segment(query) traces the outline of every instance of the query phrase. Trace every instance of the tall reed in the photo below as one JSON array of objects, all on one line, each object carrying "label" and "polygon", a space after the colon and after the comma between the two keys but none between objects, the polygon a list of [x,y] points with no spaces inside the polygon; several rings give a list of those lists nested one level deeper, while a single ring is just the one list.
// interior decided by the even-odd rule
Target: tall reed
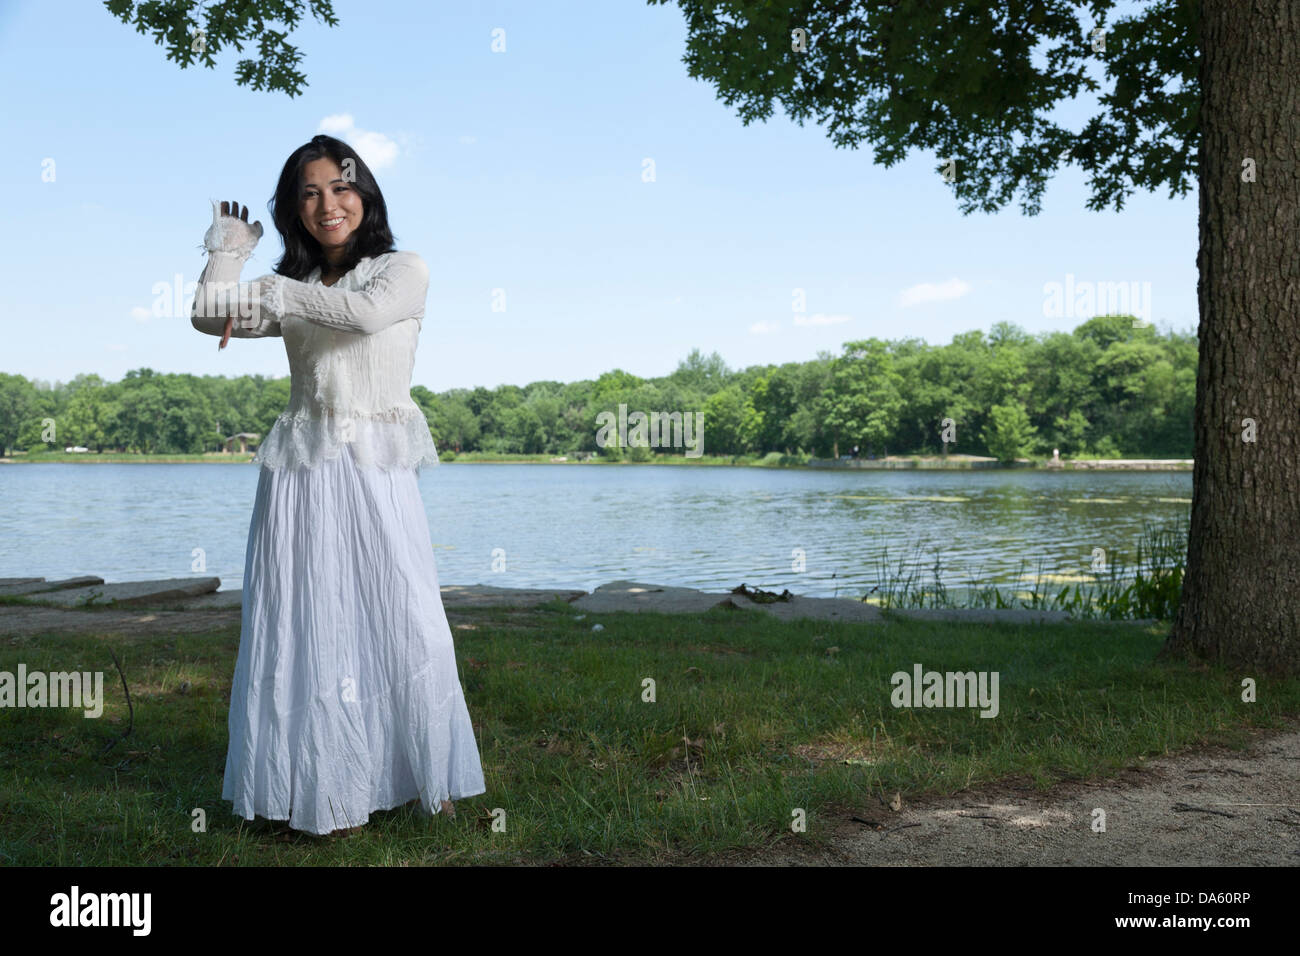
[{"label": "tall reed", "polygon": [[[935,547],[932,559],[924,557],[919,543],[892,567],[887,544],[876,562],[876,586],[862,599],[876,601],[882,608],[969,608],[1062,610],[1077,618],[1112,619],[1171,619],[1177,610],[1185,568],[1189,520],[1158,525],[1145,521],[1132,566],[1117,554],[1100,569],[1091,572],[1094,580],[1065,585],[1058,590],[1050,583],[1042,561],[1038,562],[1032,586],[1014,586],[1006,590],[973,575],[964,586],[953,588],[943,581],[943,553]],[[1022,560],[1017,577],[1022,579],[1025,565]]]}]

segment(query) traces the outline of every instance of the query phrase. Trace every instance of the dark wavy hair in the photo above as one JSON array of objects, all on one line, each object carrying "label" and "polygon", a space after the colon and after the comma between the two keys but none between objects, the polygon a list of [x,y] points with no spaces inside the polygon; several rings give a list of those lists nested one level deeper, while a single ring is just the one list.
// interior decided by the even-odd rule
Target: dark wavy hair
[{"label": "dark wavy hair", "polygon": [[358,192],[363,204],[362,222],[345,243],[341,271],[351,270],[361,259],[395,251],[394,238],[388,223],[386,205],[374,176],[359,155],[346,142],[321,133],[293,152],[285,162],[274,195],[268,205],[274,224],[282,239],[285,251],[274,269],[275,273],[302,281],[318,266],[324,271],[328,264],[320,244],[306,229],[299,214],[304,169],[307,164],[321,158],[329,158],[345,169],[345,160],[352,160],[355,180],[348,184]]}]

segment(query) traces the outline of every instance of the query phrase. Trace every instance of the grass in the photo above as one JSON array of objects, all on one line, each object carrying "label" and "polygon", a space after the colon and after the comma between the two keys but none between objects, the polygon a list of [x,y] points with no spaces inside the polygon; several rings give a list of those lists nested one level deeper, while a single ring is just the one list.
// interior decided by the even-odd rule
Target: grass
[{"label": "grass", "polygon": [[[1029,626],[894,621],[876,625],[778,620],[749,612],[716,609],[704,615],[612,614],[579,618],[561,601],[535,610],[477,609],[452,613],[459,666],[481,753],[488,793],[457,801],[457,818],[427,817],[413,805],[373,814],[368,825],[346,839],[315,838],[267,821],[244,822],[220,797],[238,627],[210,634],[149,637],[48,635],[0,639],[0,670],[103,670],[106,702],[98,721],[66,709],[6,709],[0,725],[0,865],[418,865],[577,862],[673,862],[789,840],[792,809],[808,811],[807,845],[824,846],[830,820],[844,808],[878,810],[882,797],[949,793],[1010,777],[1047,784],[1116,772],[1147,756],[1207,742],[1240,745],[1249,727],[1275,727],[1300,710],[1300,681],[1260,681],[1258,703],[1241,703],[1238,674],[1154,660],[1164,636],[1159,627],[1089,621]],[[894,709],[889,676],[916,663],[928,670],[998,670],[1001,714],[986,720],[970,709]],[[109,649],[121,660],[135,710],[130,717]],[[494,832],[488,822],[495,807],[505,810],[506,831]],[[657,702],[642,702],[645,679],[655,680]],[[206,832],[192,832],[194,810],[206,814]]]}]

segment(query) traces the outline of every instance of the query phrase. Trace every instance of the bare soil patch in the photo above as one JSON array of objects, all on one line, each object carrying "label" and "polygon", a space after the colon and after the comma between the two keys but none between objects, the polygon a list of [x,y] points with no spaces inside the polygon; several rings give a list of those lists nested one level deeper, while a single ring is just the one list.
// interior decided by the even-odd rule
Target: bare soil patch
[{"label": "bare soil patch", "polygon": [[[860,806],[834,808],[821,815],[822,824],[834,828],[827,851],[804,845],[797,834],[785,837],[773,847],[698,860],[674,860],[675,864],[762,866],[817,865],[940,866],[984,865],[1091,866],[1300,866],[1300,721],[1283,731],[1254,731],[1246,752],[1211,746],[1140,762],[1114,778],[1087,783],[1069,782],[1041,791],[1026,783],[1010,783],[974,789],[953,795],[902,803],[897,811],[874,797]],[[1105,811],[1105,832],[1093,832],[1092,824],[1097,807]]]},{"label": "bare soil patch", "polygon": [[239,607],[204,610],[170,611],[160,610],[82,610],[26,605],[0,605],[0,637],[21,637],[47,633],[56,634],[60,633],[141,636],[156,636],[179,633],[202,633],[240,625]]}]

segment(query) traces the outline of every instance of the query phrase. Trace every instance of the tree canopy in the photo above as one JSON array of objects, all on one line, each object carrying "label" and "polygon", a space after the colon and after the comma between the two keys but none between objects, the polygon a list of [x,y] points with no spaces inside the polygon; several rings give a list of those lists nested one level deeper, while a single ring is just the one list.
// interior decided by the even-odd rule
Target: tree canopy
[{"label": "tree canopy", "polygon": [[305,74],[297,68],[304,57],[287,39],[306,13],[332,27],[338,24],[330,0],[212,0],[195,4],[194,0],[105,0],[104,6],[114,16],[143,34],[152,33],[156,44],[165,48],[167,58],[185,69],[199,62],[209,69],[216,68],[216,55],[231,46],[242,54],[246,44],[255,44],[256,56],[240,59],[236,66],[236,84],[256,90],[277,91],[296,97],[308,83]]},{"label": "tree canopy", "polygon": [[[690,76],[712,82],[726,106],[735,106],[744,125],[771,117],[776,100],[801,127],[809,117],[826,126],[834,146],[853,148],[868,142],[878,164],[891,168],[913,148],[938,157],[937,173],[946,169],[963,213],[997,211],[1019,194],[1023,213],[1037,215],[1047,182],[1061,165],[1077,165],[1089,175],[1091,209],[1120,208],[1134,189],[1168,188],[1171,195],[1185,195],[1196,181],[1199,134],[1195,4],[1188,0],[1159,0],[1108,23],[1117,0],[957,0],[953,2],[793,0],[755,3],[738,0],[646,0],[650,5],[677,2],[690,30],[683,60]],[[1078,129],[1066,129],[1048,115],[1059,105],[1083,93],[1098,93],[1100,111]],[[1090,74],[1103,69],[1105,85]]]}]

